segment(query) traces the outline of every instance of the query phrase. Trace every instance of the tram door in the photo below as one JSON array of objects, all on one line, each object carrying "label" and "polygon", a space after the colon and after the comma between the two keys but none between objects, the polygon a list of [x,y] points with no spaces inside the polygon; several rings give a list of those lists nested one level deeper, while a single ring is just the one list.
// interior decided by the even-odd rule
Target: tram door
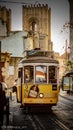
[{"label": "tram door", "polygon": [[18,75],[18,82],[17,91],[17,95],[18,101],[22,103],[22,68],[19,68]]}]

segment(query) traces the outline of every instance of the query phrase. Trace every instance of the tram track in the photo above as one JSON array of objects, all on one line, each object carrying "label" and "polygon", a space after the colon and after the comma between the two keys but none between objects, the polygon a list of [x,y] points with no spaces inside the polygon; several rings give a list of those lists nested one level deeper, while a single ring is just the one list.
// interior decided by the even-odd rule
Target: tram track
[{"label": "tram track", "polygon": [[[41,119],[36,115],[32,117],[34,120],[36,124],[37,122],[37,125],[39,129],[37,130],[48,130],[46,129],[51,130],[51,129],[54,130],[56,129],[61,130],[70,130],[64,123],[59,120],[60,119],[55,118],[51,117],[53,118],[48,118],[48,119],[47,121],[47,116],[45,119],[41,118]],[[46,122],[45,123],[45,121],[46,121]],[[49,122],[50,122],[50,123],[49,124]]]},{"label": "tram track", "polygon": [[[32,128],[32,130],[48,130],[46,129],[51,130],[52,129],[53,130],[57,130],[55,129],[60,130],[70,130],[65,124],[55,117],[50,117],[48,118],[47,114],[44,119],[44,115],[42,119],[42,117],[39,117],[39,115],[36,115],[32,114],[34,115],[30,114],[25,114],[27,115],[23,115],[25,116],[24,121],[24,122],[28,122],[26,121],[30,122],[30,130],[31,130],[31,126]],[[14,125],[12,130],[16,130]],[[17,127],[19,128],[20,127],[19,123]],[[24,127],[25,129],[25,126],[21,126],[22,129]],[[27,129],[27,126],[26,127]]]},{"label": "tram track", "polygon": [[36,126],[37,126],[38,130],[46,130],[46,129],[42,123],[36,115],[33,115],[32,117],[35,122]]},{"label": "tram track", "polygon": [[[10,126],[12,127],[12,130],[16,130],[16,128],[21,128],[17,130],[22,130],[20,129],[24,127],[26,130],[28,130],[30,127],[30,130],[72,130],[72,124],[71,126],[68,122],[68,120],[64,120],[67,118],[63,118],[64,114],[63,116],[61,112],[60,114],[59,111],[59,105],[56,110],[56,112],[54,108],[53,107],[52,111],[48,111],[47,113],[45,112],[44,114],[41,110],[41,114],[40,112],[35,113],[37,112],[33,111],[29,112],[27,108],[27,111],[24,110],[19,107],[13,107],[15,108],[11,109],[12,113],[11,114],[13,118],[12,122]],[[63,110],[64,113],[64,108],[60,108]],[[64,107],[63,103],[61,106],[62,107],[62,106]],[[59,115],[57,114],[59,113]],[[64,115],[66,116],[68,115]],[[66,107],[67,109],[67,106]]]},{"label": "tram track", "polygon": [[56,125],[57,123],[57,127],[58,126],[63,130],[71,130],[69,128],[60,121],[57,119],[53,120],[55,119],[50,119],[55,122]]}]

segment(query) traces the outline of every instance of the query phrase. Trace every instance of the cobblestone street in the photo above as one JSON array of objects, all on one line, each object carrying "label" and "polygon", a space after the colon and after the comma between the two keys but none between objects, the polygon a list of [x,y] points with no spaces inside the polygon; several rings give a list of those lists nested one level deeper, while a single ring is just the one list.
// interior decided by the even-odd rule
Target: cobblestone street
[{"label": "cobblestone street", "polygon": [[33,127],[35,127],[31,118],[29,114],[24,114],[24,112],[23,108],[19,107],[22,105],[19,103],[17,103],[16,96],[14,93],[11,101],[10,99],[10,109],[9,113],[10,111],[9,116],[9,125],[6,125],[6,117],[4,114],[4,124],[2,128],[4,130],[26,130],[30,129],[31,130],[35,130],[35,128]]},{"label": "cobblestone street", "polygon": [[[28,129],[32,130],[36,130],[35,124],[34,123],[29,113],[28,115],[27,112],[25,115],[23,108],[19,107],[22,105],[19,103],[17,103],[16,94],[14,93],[12,97],[12,101],[10,98],[10,106],[9,104],[10,108],[9,113],[10,111],[9,116],[9,125],[6,126],[6,117],[4,114],[4,124],[2,128],[4,128],[1,130],[28,130]],[[73,100],[73,95],[70,95],[68,94],[64,91],[60,90],[60,94],[59,92],[60,96],[61,96],[70,100]]]}]

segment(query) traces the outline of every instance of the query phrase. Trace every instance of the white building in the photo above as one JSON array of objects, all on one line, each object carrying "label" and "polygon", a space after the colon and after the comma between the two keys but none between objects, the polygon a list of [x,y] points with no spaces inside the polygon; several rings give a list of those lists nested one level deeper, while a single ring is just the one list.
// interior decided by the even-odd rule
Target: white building
[{"label": "white building", "polygon": [[[24,42],[24,37],[27,37],[27,32],[22,31],[20,32],[12,33],[10,36],[5,38],[1,40],[1,52],[4,52],[2,53],[7,52],[11,54],[11,57],[18,57],[22,58],[23,56],[24,49],[25,45],[24,44],[25,40]],[[26,44],[27,44],[27,43],[26,42]]]},{"label": "white building", "polygon": [[1,53],[5,53],[6,52],[10,54],[11,56],[10,61],[5,65],[7,66],[5,66],[7,71],[5,77],[5,81],[9,87],[12,87],[15,80],[17,79],[18,75],[18,64],[20,60],[24,57],[24,53],[23,53],[25,49],[30,49],[29,46],[29,38],[27,36],[27,32],[23,31],[21,31],[19,32],[10,33],[12,34],[10,36],[5,38],[1,40]]}]

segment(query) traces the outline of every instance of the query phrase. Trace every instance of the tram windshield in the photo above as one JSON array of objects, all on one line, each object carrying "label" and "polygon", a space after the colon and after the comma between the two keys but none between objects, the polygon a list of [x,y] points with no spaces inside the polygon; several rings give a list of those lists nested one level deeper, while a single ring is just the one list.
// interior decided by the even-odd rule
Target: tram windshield
[{"label": "tram windshield", "polygon": [[48,83],[57,83],[57,67],[55,66],[48,66],[48,67],[44,65],[39,65],[33,66],[27,65],[29,66],[25,66],[24,69],[24,82],[30,83],[28,82],[34,82],[35,81],[37,83],[47,83],[47,79],[48,81]]},{"label": "tram windshield", "polygon": [[36,82],[47,82],[47,67],[42,65],[38,65],[38,67],[37,65],[35,69],[36,75]]},{"label": "tram windshield", "polygon": [[48,71],[49,75],[49,81],[48,79],[49,83],[57,83],[57,67],[53,66],[49,66],[49,73]]},{"label": "tram windshield", "polygon": [[24,81],[27,82],[33,82],[33,81],[34,77],[33,79],[34,75],[33,77],[34,73],[34,67],[32,66],[25,66],[24,69]]}]

